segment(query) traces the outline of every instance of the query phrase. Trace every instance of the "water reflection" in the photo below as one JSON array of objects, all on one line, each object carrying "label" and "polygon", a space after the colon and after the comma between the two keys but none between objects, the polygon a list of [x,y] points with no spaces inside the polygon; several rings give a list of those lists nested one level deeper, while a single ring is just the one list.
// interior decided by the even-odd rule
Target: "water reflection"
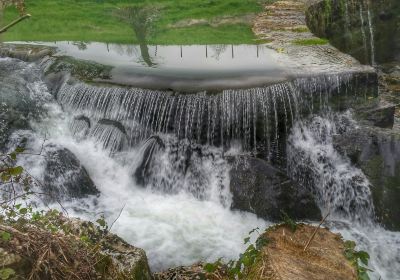
[{"label": "water reflection", "polygon": [[65,41],[61,42],[13,42],[16,43],[25,43],[55,47],[59,50],[57,55],[71,56],[80,59],[89,60],[112,66],[129,66],[137,68],[172,69],[194,70],[201,71],[227,71],[231,72],[249,70],[262,70],[277,69],[282,67],[280,60],[280,54],[263,45],[144,45],[146,46],[138,45],[103,43],[91,42],[93,43],[70,42]]},{"label": "water reflection", "polygon": [[243,88],[274,83],[287,80],[291,74],[292,67],[285,57],[264,45],[161,45],[146,45],[145,49],[140,45],[129,45],[98,43],[88,43],[84,44],[73,42],[15,42],[49,46],[58,48],[57,56],[67,56],[111,66],[110,79],[100,81],[145,88],[161,89],[171,89],[182,91],[215,90],[222,88]]},{"label": "water reflection", "polygon": [[157,8],[152,6],[140,7],[134,7],[130,6],[128,7],[123,7],[118,9],[115,13],[117,17],[126,22],[131,26],[136,36],[140,49],[141,57],[143,61],[147,66],[152,67],[156,65],[152,60],[150,55],[148,46],[147,42],[147,38],[153,27],[154,20],[158,17],[159,12]]}]

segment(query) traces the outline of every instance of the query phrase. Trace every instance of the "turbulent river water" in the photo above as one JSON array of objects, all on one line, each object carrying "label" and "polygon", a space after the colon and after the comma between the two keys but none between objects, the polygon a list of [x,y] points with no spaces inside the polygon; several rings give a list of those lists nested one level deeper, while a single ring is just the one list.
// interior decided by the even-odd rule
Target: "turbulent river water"
[{"label": "turbulent river water", "polygon": [[[37,65],[10,59],[0,59],[0,84],[2,88],[2,103],[6,93],[27,92],[26,104],[34,100],[40,111],[39,117],[31,120],[31,130],[15,130],[8,145],[10,150],[24,137],[28,139],[27,148],[31,151],[40,151],[42,145],[67,148],[75,155],[86,169],[100,192],[100,196],[83,199],[67,199],[61,202],[70,215],[93,220],[104,214],[113,231],[135,246],[143,248],[146,252],[152,269],[156,271],[179,265],[188,265],[200,261],[211,261],[220,258],[235,259],[244,248],[243,240],[255,227],[266,228],[271,222],[260,219],[253,214],[231,210],[232,197],[229,188],[229,166],[225,159],[226,155],[242,154],[248,151],[239,142],[224,148],[210,145],[206,142],[194,144],[173,133],[166,134],[161,131],[157,134],[164,142],[165,148],[155,152],[152,179],[144,189],[131,175],[143,161],[144,149],[148,143],[145,139],[130,144],[118,152],[115,144],[121,131],[101,130],[87,133],[85,137],[76,133],[86,126],[84,122],[77,123],[74,111],[61,102],[64,95],[54,98],[48,91],[42,80],[40,70]],[[305,120],[298,119],[288,131],[287,150],[287,166],[289,175],[300,177],[301,170],[309,170],[313,184],[319,186],[315,191],[322,212],[331,211],[329,226],[333,231],[341,233],[345,239],[355,240],[360,248],[371,253],[371,278],[396,279],[400,273],[400,233],[386,231],[372,221],[373,207],[366,177],[333,147],[332,136],[340,129],[357,125],[348,112],[340,114],[332,113],[311,117]],[[46,166],[45,156],[25,155],[18,160],[37,180],[43,180]],[[186,146],[194,145],[201,150],[201,156],[192,156],[189,164],[185,163]],[[285,110],[289,117],[289,103],[291,99],[287,99]],[[17,83],[7,89],[4,84]]]}]

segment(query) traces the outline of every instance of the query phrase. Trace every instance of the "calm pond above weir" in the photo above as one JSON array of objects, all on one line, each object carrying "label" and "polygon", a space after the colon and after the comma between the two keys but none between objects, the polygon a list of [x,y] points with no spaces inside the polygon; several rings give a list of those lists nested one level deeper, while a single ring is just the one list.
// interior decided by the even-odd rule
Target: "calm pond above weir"
[{"label": "calm pond above weir", "polygon": [[176,46],[154,45],[129,45],[79,42],[33,43],[23,43],[57,48],[55,56],[65,56],[77,59],[94,62],[111,67],[110,78],[105,82],[117,84],[156,89],[171,89],[182,91],[221,90],[228,88],[242,88],[260,86],[287,80],[290,74],[290,68],[286,66],[282,56],[264,45],[190,45]]}]

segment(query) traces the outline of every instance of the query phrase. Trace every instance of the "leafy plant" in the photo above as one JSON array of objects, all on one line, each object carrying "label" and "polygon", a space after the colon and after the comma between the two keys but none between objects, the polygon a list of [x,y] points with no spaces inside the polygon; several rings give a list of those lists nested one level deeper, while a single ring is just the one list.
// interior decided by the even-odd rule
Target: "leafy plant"
[{"label": "leafy plant", "polygon": [[345,253],[344,251],[345,256],[352,264],[356,269],[357,271],[358,280],[370,280],[369,276],[368,275],[368,271],[372,271],[367,267],[370,257],[368,253],[364,251],[357,251],[355,250],[356,244],[354,241],[346,241],[344,245],[345,245]]},{"label": "leafy plant", "polygon": [[250,243],[251,235],[255,232],[259,233],[259,228],[256,228],[249,232],[249,236],[244,239],[244,244],[249,244],[245,251],[241,254],[237,260],[232,260],[228,261],[226,265],[222,263],[221,259],[219,259],[213,263],[206,263],[204,266],[204,270],[209,273],[213,273],[220,269],[225,269],[227,276],[231,279],[245,279],[245,272],[249,270],[253,264],[255,264],[258,258],[260,258],[262,248],[268,244],[268,239],[261,235],[256,240],[255,244]]},{"label": "leafy plant", "polygon": [[289,227],[293,233],[297,230],[297,224],[285,211],[281,211],[281,217],[283,221],[283,224]]},{"label": "leafy plant", "polygon": [[[102,248],[109,228],[103,216],[99,218],[96,225],[89,222],[80,222],[66,218],[63,213],[55,209],[37,210],[32,206],[29,199],[33,195],[43,195],[33,190],[40,182],[32,178],[24,168],[17,165],[18,155],[24,153],[24,149],[19,148],[8,154],[0,155],[0,247],[23,257],[30,264],[26,271],[30,279],[43,279],[50,275],[56,279],[62,279],[66,277],[72,279],[96,279],[113,271],[115,263],[108,261],[109,257],[104,255]],[[0,268],[0,280],[14,279],[17,275],[14,270],[7,266]]]},{"label": "leafy plant", "polygon": [[3,280],[7,280],[11,278],[11,277],[15,275],[15,271],[13,269],[9,268],[3,268],[1,269],[0,270],[0,279]]}]

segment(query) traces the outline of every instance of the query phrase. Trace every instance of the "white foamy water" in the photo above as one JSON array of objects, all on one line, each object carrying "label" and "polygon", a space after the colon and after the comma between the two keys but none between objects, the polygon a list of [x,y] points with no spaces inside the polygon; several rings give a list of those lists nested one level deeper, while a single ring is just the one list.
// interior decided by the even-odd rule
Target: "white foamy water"
[{"label": "white foamy water", "polygon": [[[45,134],[47,138],[46,145],[52,144],[66,148],[73,152],[85,167],[101,193],[95,206],[91,199],[63,203],[70,215],[94,220],[104,213],[109,224],[115,223],[111,230],[130,243],[145,250],[153,270],[159,270],[180,265],[188,265],[200,261],[214,261],[221,257],[228,259],[235,259],[245,248],[243,240],[251,230],[257,227],[264,229],[270,224],[252,214],[235,211],[231,211],[229,207],[220,201],[218,190],[220,181],[218,176],[214,176],[209,166],[214,163],[208,161],[204,162],[204,169],[210,172],[209,176],[210,180],[207,188],[209,195],[207,199],[200,200],[190,193],[185,191],[173,194],[164,194],[151,189],[145,189],[137,185],[132,177],[132,165],[123,163],[127,159],[140,162],[142,156],[138,150],[133,149],[126,154],[121,156],[124,160],[112,158],[108,150],[103,150],[102,145],[92,139],[78,142],[74,140],[68,130],[69,117],[64,116],[58,105],[54,104],[49,107],[50,114],[49,118],[34,126],[37,132],[35,142],[30,144],[33,150],[39,150]],[[21,164],[25,166],[37,178],[42,178],[44,164],[38,159],[30,156],[21,160]],[[166,173],[168,177],[175,175]],[[225,199],[230,199],[228,194]]]}]

